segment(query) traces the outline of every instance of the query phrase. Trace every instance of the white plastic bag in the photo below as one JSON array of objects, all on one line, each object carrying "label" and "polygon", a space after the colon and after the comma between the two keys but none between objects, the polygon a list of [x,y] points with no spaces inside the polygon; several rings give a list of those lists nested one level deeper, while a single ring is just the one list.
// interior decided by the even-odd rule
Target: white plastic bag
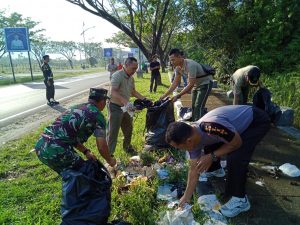
[{"label": "white plastic bag", "polygon": [[184,208],[181,210],[178,209],[164,212],[165,213],[161,214],[161,218],[159,222],[156,224],[161,225],[201,225],[195,221],[191,210],[192,206],[188,204],[185,204]]},{"label": "white plastic bag", "polygon": [[279,168],[283,173],[291,177],[296,177],[300,176],[300,171],[296,166],[289,163],[286,163],[282,165]]}]

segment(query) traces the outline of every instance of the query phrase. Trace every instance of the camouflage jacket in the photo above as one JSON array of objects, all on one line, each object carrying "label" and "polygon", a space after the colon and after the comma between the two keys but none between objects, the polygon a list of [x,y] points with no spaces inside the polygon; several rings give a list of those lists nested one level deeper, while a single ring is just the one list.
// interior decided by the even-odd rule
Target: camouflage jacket
[{"label": "camouflage jacket", "polygon": [[48,138],[61,144],[65,144],[75,146],[80,143],[85,143],[92,134],[96,137],[101,137],[105,138],[106,132],[106,122],[103,114],[99,110],[93,103],[83,103],[85,104],[78,105],[71,108],[57,118],[50,126],[46,127],[42,136]]}]

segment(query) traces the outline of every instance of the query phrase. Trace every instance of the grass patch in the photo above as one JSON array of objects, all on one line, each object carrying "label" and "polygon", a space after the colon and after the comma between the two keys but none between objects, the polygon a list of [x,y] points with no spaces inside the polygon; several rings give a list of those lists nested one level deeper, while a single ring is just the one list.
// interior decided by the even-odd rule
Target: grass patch
[{"label": "grass patch", "polygon": [[[9,142],[4,146],[0,148],[0,189],[0,224],[8,225],[13,224],[23,225],[34,224],[44,225],[60,223],[61,179],[57,174],[39,161],[34,153],[29,153],[46,124],[43,124],[39,129],[25,136],[17,141]],[[155,179],[148,181],[139,181],[138,185],[132,186],[127,193],[118,194],[118,187],[125,180],[119,179],[114,179],[112,191],[112,206],[111,219],[117,219],[122,218],[136,225],[143,224],[154,225],[159,217],[159,212],[165,209],[165,205],[156,200],[156,192],[159,182]],[[146,110],[135,114],[134,121],[134,129],[132,139],[132,143],[139,153],[143,151]],[[157,100],[167,89],[163,86],[159,86],[156,94],[149,93],[150,75],[147,74],[141,79],[136,78],[136,89],[144,95],[153,100]],[[154,159],[157,159],[165,154],[170,154],[176,159],[180,159],[183,153],[174,149],[166,150],[152,154],[144,155],[144,159],[147,164],[152,163]],[[122,162],[128,162],[129,156],[123,151],[122,146],[123,136],[120,131],[115,155]],[[86,144],[101,160],[96,147],[95,139],[92,136]],[[185,175],[179,170],[175,170],[171,175],[172,182],[176,179],[182,180]],[[162,83],[169,84],[167,74],[162,74]]]}]

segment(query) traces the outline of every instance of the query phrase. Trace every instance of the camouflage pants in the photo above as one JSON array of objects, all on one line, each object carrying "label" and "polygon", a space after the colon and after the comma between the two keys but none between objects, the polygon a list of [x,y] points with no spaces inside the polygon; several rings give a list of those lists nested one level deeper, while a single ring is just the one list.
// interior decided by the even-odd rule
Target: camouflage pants
[{"label": "camouflage pants", "polygon": [[65,144],[59,143],[56,141],[50,139],[42,136],[37,142],[35,146],[36,153],[40,161],[55,171],[59,174],[64,171],[64,170],[73,168],[78,164],[84,160],[79,156],[79,154],[74,150],[73,146]]}]

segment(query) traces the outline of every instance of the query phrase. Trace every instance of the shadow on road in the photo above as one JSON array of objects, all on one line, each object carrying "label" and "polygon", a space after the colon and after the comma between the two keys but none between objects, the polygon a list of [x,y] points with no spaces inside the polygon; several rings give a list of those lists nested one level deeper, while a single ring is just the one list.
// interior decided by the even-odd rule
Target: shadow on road
[{"label": "shadow on road", "polygon": [[[45,89],[45,85],[43,84],[36,84],[29,83],[25,84],[21,84],[28,87],[32,89]],[[56,90],[57,89],[70,89],[68,88],[63,86],[57,85],[54,84]]]},{"label": "shadow on road", "polygon": [[60,105],[54,105],[56,106],[52,106],[52,108],[62,113],[66,111],[67,109],[63,107]]}]

